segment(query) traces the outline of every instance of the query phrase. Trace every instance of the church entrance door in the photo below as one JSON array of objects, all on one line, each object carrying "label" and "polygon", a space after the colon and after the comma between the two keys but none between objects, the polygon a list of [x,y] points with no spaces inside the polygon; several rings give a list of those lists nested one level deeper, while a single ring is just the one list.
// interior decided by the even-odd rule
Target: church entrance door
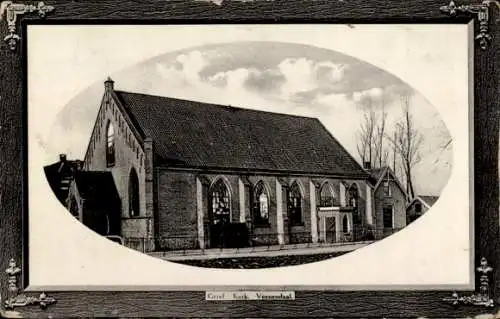
[{"label": "church entrance door", "polygon": [[325,241],[328,243],[334,243],[336,240],[336,218],[334,217],[325,217],[325,228],[326,236]]}]

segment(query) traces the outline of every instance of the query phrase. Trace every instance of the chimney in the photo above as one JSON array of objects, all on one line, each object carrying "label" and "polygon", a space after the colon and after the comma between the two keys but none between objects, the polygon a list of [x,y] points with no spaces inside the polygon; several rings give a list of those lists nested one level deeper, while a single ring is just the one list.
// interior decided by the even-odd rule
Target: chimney
[{"label": "chimney", "polygon": [[367,161],[365,161],[364,164],[364,169],[371,169],[371,162]]},{"label": "chimney", "polygon": [[114,81],[108,76],[107,80],[104,82],[105,90],[108,91],[114,90]]},{"label": "chimney", "polygon": [[77,171],[81,171],[83,167],[83,164],[81,160],[76,160],[76,165]]},{"label": "chimney", "polygon": [[59,156],[60,162],[66,162],[67,158],[66,154],[60,154]]}]

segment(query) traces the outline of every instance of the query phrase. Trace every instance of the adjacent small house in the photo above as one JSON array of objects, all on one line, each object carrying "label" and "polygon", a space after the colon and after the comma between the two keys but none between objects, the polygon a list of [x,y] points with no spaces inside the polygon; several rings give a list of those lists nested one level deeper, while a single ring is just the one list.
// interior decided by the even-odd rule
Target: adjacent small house
[{"label": "adjacent small house", "polygon": [[69,211],[85,225],[97,233],[104,236],[114,235],[118,237],[121,233],[121,202],[111,173],[106,171],[105,172],[93,171],[78,171],[74,173],[74,177],[70,187],[68,197],[65,204]]},{"label": "adjacent small house", "polygon": [[377,239],[391,234],[395,231],[405,227],[407,223],[406,218],[406,213],[407,193],[392,170],[387,166],[381,168],[367,169],[372,178],[373,192],[374,217]]},{"label": "adjacent small house", "polygon": [[429,209],[430,209],[439,198],[438,196],[429,196],[419,195],[414,198],[407,207],[406,211],[407,213],[407,222],[408,224],[412,222],[421,216]]},{"label": "adjacent small house", "polygon": [[59,161],[44,167],[44,171],[48,182],[58,201],[69,210],[72,215],[89,228],[101,235],[106,236],[112,235],[119,236],[121,232],[121,202],[115,186],[113,178],[110,172],[88,171],[83,171],[83,162],[79,160],[68,160],[66,154],[60,154]]},{"label": "adjacent small house", "polygon": [[59,161],[52,164],[44,167],[44,171],[48,182],[57,199],[61,202],[62,205],[65,205],[69,190],[70,184],[74,177],[74,173],[82,169],[83,164],[82,161],[76,160],[68,160],[66,154],[59,154]]}]

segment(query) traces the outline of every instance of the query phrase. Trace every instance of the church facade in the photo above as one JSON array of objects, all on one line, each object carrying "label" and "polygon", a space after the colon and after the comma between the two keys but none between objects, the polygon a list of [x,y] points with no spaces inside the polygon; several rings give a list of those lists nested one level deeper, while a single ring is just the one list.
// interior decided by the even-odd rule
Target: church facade
[{"label": "church facade", "polygon": [[[113,81],[108,79],[83,163],[82,171],[108,173],[112,175],[120,201],[118,215],[121,223],[119,232],[129,247],[146,251],[227,247],[242,247],[256,245],[275,245],[362,240],[366,237],[365,231],[377,225],[373,194],[374,190],[369,173],[363,169],[317,119],[133,93],[115,90]],[[77,193],[79,185],[71,185],[68,203],[71,203],[72,190]]]}]

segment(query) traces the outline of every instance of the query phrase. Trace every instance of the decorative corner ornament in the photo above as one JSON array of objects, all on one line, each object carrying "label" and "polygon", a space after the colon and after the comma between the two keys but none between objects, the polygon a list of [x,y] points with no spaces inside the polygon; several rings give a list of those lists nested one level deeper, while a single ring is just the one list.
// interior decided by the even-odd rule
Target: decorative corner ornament
[{"label": "decorative corner ornament", "polygon": [[477,14],[479,22],[479,34],[474,38],[479,41],[479,45],[481,49],[485,50],[488,46],[492,39],[489,33],[490,5],[495,4],[500,12],[500,2],[495,0],[483,0],[481,4],[477,4],[461,5],[457,6],[453,0],[451,0],[448,6],[443,6],[440,8],[441,12],[448,14],[451,16],[455,16],[459,13],[472,14]]},{"label": "decorative corner ornament", "polygon": [[5,308],[11,310],[17,307],[22,307],[32,305],[39,305],[42,309],[46,309],[50,305],[56,303],[56,299],[48,296],[42,292],[38,297],[28,296],[19,293],[19,288],[17,282],[17,277],[22,273],[21,268],[17,266],[15,261],[12,258],[9,262],[9,266],[6,271],[8,275],[8,285],[9,297],[4,303]]},{"label": "decorative corner ornament", "polygon": [[490,294],[490,290],[489,283],[488,273],[494,269],[488,265],[487,260],[483,257],[480,262],[480,266],[475,270],[482,274],[480,278],[480,285],[478,293],[474,293],[469,296],[459,296],[458,293],[454,292],[451,297],[444,298],[443,301],[450,303],[455,306],[459,304],[481,306],[491,308],[495,306],[494,302]]},{"label": "decorative corner ornament", "polygon": [[47,6],[44,2],[40,2],[36,5],[21,4],[15,3],[11,1],[4,1],[0,3],[0,21],[2,21],[4,14],[6,17],[9,34],[3,39],[8,45],[11,50],[15,50],[17,46],[17,42],[22,38],[16,33],[16,26],[17,16],[23,14],[36,12],[41,18],[45,17],[47,13],[51,12],[55,9],[53,6]]}]

